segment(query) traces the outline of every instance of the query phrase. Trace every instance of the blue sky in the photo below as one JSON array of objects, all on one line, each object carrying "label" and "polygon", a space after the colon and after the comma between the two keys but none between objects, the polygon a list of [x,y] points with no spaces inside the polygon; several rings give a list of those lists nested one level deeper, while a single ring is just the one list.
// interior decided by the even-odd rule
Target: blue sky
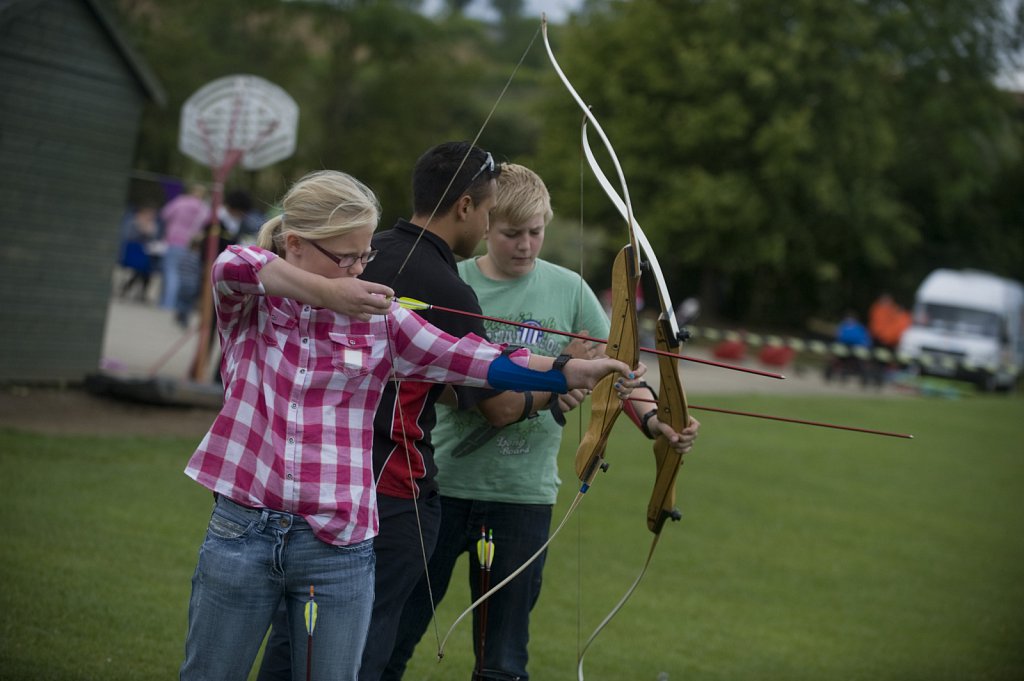
[{"label": "blue sky", "polygon": [[[524,13],[528,16],[539,16],[542,12],[547,14],[551,21],[560,21],[565,18],[568,12],[581,5],[581,0],[525,0],[525,9]],[[485,0],[474,0],[468,13],[473,16],[492,18],[493,12],[490,7],[490,3]],[[424,0],[424,9],[429,13],[433,13],[443,6],[443,0]]]}]

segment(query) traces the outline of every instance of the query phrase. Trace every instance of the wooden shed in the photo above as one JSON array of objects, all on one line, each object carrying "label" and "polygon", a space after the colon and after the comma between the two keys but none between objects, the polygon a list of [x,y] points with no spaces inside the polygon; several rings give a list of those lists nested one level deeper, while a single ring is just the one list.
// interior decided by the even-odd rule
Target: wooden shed
[{"label": "wooden shed", "polygon": [[99,367],[113,272],[119,248],[119,221],[123,210],[143,107],[149,99],[163,105],[166,99],[160,84],[125,42],[97,0],[0,0],[0,275],[0,382],[76,383]]}]

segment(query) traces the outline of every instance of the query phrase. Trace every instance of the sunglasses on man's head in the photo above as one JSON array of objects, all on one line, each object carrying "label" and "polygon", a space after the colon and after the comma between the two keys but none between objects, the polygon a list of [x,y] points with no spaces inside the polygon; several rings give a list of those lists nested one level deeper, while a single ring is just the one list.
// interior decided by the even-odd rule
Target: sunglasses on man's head
[{"label": "sunglasses on man's head", "polygon": [[491,153],[487,151],[485,160],[481,166],[471,178],[468,184],[472,185],[475,180],[486,170],[490,173],[494,173],[496,167]]}]

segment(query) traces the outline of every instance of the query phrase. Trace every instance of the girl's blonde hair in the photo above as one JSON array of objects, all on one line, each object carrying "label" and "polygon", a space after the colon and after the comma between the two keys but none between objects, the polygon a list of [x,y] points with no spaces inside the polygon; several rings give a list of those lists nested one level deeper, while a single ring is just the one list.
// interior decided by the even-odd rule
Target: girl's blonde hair
[{"label": "girl's blonde hair", "polygon": [[501,220],[511,225],[521,225],[541,213],[545,226],[553,218],[549,192],[544,183],[536,173],[528,168],[519,164],[505,163],[502,167],[501,174],[496,178],[497,186],[496,204],[491,211],[491,220]]},{"label": "girl's blonde hair", "polygon": [[330,238],[353,230],[367,227],[376,228],[380,217],[380,204],[372,190],[354,177],[339,171],[323,170],[307,174],[295,183],[282,199],[282,213],[264,223],[257,237],[257,246],[283,256],[286,235],[292,233],[305,239],[316,240]]}]

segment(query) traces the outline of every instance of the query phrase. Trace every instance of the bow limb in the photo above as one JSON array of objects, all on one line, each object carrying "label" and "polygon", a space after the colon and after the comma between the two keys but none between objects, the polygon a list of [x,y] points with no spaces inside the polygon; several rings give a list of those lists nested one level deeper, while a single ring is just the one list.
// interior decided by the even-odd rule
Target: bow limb
[{"label": "bow limb", "polygon": [[[581,649],[578,659],[577,676],[578,681],[584,681],[583,666],[585,656],[591,645],[606,626],[618,613],[633,594],[645,576],[659,541],[665,521],[670,519],[678,521],[682,516],[675,506],[675,482],[682,463],[682,454],[674,449],[671,442],[663,435],[659,435],[655,442],[656,478],[647,513],[647,526],[654,534],[648,554],[639,574],[615,606],[605,617],[589,637]],[[687,402],[679,374],[678,362],[671,357],[659,356],[661,387],[658,403],[658,419],[677,432],[685,428],[689,421]],[[662,312],[657,329],[657,348],[676,350],[679,342],[676,336],[670,336],[671,326],[668,319],[671,315],[671,310]]]},{"label": "bow limb", "polygon": [[[639,362],[635,294],[640,275],[639,252],[626,180],[616,154],[601,125],[561,69],[548,39],[547,20],[544,16],[541,29],[544,45],[552,67],[568,92],[600,137],[611,158],[622,192],[623,201],[627,208],[622,214],[628,226],[629,244],[620,251],[613,264],[611,329],[606,354],[635,368]],[[606,468],[603,456],[608,437],[616,419],[621,412],[622,405],[613,388],[616,377],[609,376],[598,383],[592,394],[590,423],[576,454],[576,471],[581,483],[581,492],[587,491],[598,469]]]},{"label": "bow limb", "polygon": [[627,198],[620,196],[599,165],[589,142],[587,131],[587,121],[583,122],[581,135],[583,152],[590,168],[602,189],[622,217],[630,223],[633,234],[643,253],[650,264],[650,270],[655,279],[657,290],[662,311],[667,317],[669,336],[679,339],[679,329],[670,294],[656,253],[646,235],[632,213],[632,207]]},{"label": "bow limb", "polygon": [[[634,251],[631,256],[634,260],[634,269],[639,270],[639,258],[640,254],[637,248],[637,238],[628,188],[622,168],[614,149],[598,120],[567,78],[556,59],[548,38],[546,17],[543,17],[541,30],[544,44],[551,65],[566,89],[583,113],[585,118],[596,131],[611,159],[622,192],[620,200],[625,205],[625,210],[620,210],[620,213],[627,223],[630,242],[634,247]],[[591,162],[591,169],[597,168],[596,162]],[[618,196],[617,191],[612,193]]]}]

